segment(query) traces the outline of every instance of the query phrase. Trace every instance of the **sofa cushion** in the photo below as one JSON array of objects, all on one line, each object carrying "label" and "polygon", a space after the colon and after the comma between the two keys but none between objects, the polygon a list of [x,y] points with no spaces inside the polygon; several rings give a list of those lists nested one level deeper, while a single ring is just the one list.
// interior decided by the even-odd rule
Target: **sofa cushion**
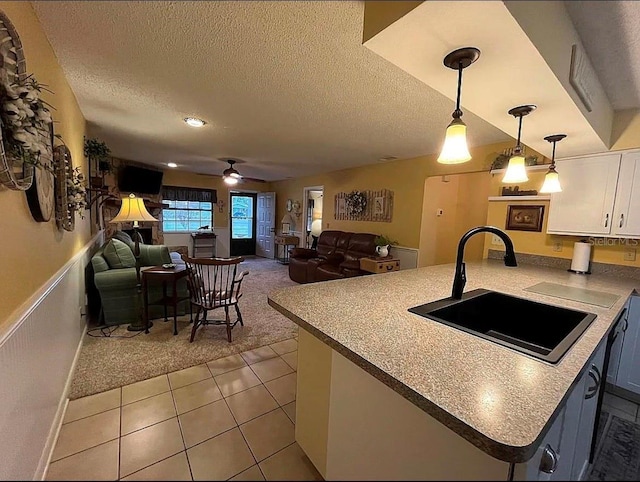
[{"label": "sofa cushion", "polygon": [[316,250],[319,257],[325,257],[334,252],[338,239],[342,233],[342,231],[326,230],[321,233],[319,238],[318,243]]},{"label": "sofa cushion", "polygon": [[111,269],[128,268],[135,267],[136,261],[132,249],[123,242],[118,239],[112,238],[104,247],[102,255],[105,258]]},{"label": "sofa cushion", "polygon": [[112,238],[117,239],[123,242],[133,251],[134,247],[134,242],[130,235],[127,233],[123,231],[117,230],[114,234]]}]

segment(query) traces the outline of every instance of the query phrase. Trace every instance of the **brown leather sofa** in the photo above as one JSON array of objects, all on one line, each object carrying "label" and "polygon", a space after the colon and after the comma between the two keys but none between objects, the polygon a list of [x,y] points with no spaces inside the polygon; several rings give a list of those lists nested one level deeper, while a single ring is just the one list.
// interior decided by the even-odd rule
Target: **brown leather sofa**
[{"label": "brown leather sofa", "polygon": [[346,278],[364,275],[370,273],[360,270],[359,260],[363,257],[376,257],[375,234],[346,232],[332,230],[322,231],[319,237],[316,249],[296,248],[290,249],[289,275],[292,280],[301,283],[306,283]]}]

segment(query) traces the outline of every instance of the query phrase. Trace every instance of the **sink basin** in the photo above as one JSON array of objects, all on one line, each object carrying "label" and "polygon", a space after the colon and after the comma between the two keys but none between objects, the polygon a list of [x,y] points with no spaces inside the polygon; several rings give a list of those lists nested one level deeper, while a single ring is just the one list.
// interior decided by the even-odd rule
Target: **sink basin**
[{"label": "sink basin", "polygon": [[410,312],[464,331],[548,362],[557,363],[579,337],[596,318],[595,314],[555,306],[532,301],[502,293],[484,289],[476,289],[463,294],[462,300],[448,298],[410,308]]}]

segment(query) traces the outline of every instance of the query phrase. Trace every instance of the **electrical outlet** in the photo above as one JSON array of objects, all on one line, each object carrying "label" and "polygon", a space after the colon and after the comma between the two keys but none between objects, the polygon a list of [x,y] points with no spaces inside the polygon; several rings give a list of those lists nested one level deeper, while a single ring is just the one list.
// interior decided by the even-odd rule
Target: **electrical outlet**
[{"label": "electrical outlet", "polygon": [[496,235],[492,235],[492,237],[491,244],[499,246],[500,245],[504,245],[504,243],[500,237]]},{"label": "electrical outlet", "polygon": [[553,244],[553,251],[556,252],[561,252],[563,249],[563,245],[562,241],[555,241]]},{"label": "electrical outlet", "polygon": [[441,208],[437,209],[436,215],[438,216],[438,217],[443,215],[443,210],[444,209]]},{"label": "electrical outlet", "polygon": [[624,253],[624,260],[627,261],[635,261],[636,259],[636,248],[625,248]]}]

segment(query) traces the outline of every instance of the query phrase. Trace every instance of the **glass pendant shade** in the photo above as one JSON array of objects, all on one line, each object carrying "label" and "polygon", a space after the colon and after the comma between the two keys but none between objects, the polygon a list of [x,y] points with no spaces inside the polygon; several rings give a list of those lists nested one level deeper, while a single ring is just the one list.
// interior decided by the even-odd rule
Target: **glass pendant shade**
[{"label": "glass pendant shade", "polygon": [[224,178],[224,182],[228,185],[236,185],[238,182],[238,178],[229,176]]},{"label": "glass pendant shade", "polygon": [[554,170],[550,169],[545,176],[544,182],[539,192],[547,194],[550,193],[557,193],[562,191],[561,186],[559,181],[559,177],[558,173]]},{"label": "glass pendant shade", "polygon": [[528,177],[526,172],[525,163],[525,158],[520,154],[515,154],[510,158],[508,166],[504,176],[501,183],[513,183],[524,182],[528,181]]},{"label": "glass pendant shade", "polygon": [[466,133],[467,127],[461,119],[457,118],[452,121],[447,128],[443,148],[437,160],[437,162],[444,164],[457,164],[467,162],[472,158],[469,152],[466,139]]}]

